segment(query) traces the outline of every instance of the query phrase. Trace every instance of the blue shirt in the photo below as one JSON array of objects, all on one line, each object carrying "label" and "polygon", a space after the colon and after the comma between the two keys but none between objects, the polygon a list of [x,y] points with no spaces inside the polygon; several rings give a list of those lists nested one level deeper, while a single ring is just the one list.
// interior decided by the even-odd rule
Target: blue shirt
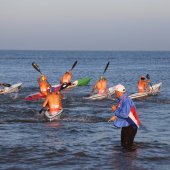
[{"label": "blue shirt", "polygon": [[119,127],[119,128],[122,127],[126,127],[130,125],[127,120],[132,106],[134,106],[134,104],[132,100],[128,97],[126,93],[125,94],[121,96],[118,100],[119,105],[115,112],[114,111],[115,115],[116,117],[117,115],[117,119],[113,122],[114,126]]}]

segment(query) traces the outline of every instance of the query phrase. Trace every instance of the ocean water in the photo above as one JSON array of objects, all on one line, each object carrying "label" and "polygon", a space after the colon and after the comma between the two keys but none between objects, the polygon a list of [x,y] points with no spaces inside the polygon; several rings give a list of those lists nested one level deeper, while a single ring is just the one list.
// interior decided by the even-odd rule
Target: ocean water
[{"label": "ocean water", "polygon": [[[22,89],[17,93],[5,95],[0,95],[0,169],[7,170],[11,169],[24,170],[51,170],[55,169],[66,170],[94,169],[121,170],[127,169],[132,170],[148,170],[153,169],[170,170],[170,103],[170,52],[162,52],[157,51],[153,52],[117,51],[113,52],[105,51],[0,51],[0,82],[13,84],[19,82],[23,83]],[[163,82],[160,95],[148,97],[140,100],[134,100],[142,124],[137,133],[135,140],[137,147],[136,151],[128,151],[121,148],[120,143],[120,134],[121,130],[113,127],[112,123],[107,122],[109,118],[114,114],[111,111],[111,105],[116,103],[114,100],[109,99],[98,101],[90,101],[85,99],[89,94],[95,82],[103,72],[104,68],[109,60],[110,64],[104,75],[108,80],[108,88],[120,83],[125,86],[129,94],[133,93],[137,91],[137,82],[140,76],[149,74],[153,84]],[[78,63],[73,71],[74,76],[73,80],[85,77],[93,78],[88,86],[78,87],[71,91],[64,93],[65,98],[63,101],[64,112],[60,120],[52,122],[48,122],[37,112],[41,109],[42,101],[25,101],[24,97],[30,94],[38,91],[37,79],[39,74],[31,65],[32,61],[37,62],[42,72],[47,75],[48,79],[51,84],[58,84],[60,76],[67,70],[71,69],[72,65],[77,59]]]}]

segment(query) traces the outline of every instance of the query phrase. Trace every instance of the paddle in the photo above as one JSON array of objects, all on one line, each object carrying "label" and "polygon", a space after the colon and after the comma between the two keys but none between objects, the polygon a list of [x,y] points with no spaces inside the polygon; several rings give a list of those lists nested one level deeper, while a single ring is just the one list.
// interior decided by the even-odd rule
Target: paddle
[{"label": "paddle", "polygon": [[63,90],[69,86],[71,85],[71,83],[67,83],[65,82],[60,86],[60,90],[59,91]]},{"label": "paddle", "polygon": [[0,83],[0,85],[7,87],[11,87],[11,84],[4,83]]},{"label": "paddle", "polygon": [[43,111],[46,111],[46,108],[45,107],[42,107],[42,108],[39,112],[40,115]]},{"label": "paddle", "polygon": [[[150,75],[148,74],[147,73],[146,77],[149,81],[150,79]],[[152,86],[152,83],[150,81],[149,83],[151,87],[153,91],[154,90]]]},{"label": "paddle", "polygon": [[[108,67],[110,63],[111,62],[108,62],[104,70],[103,74],[104,76],[104,74],[108,68]],[[108,98],[111,98],[112,99],[109,93],[107,94]]]},{"label": "paddle", "polygon": [[42,73],[39,68],[38,64],[34,62],[32,62],[32,65],[41,75]]},{"label": "paddle", "polygon": [[76,60],[72,66],[71,70],[69,71],[73,70],[73,68],[77,65],[77,61]]},{"label": "paddle", "polygon": [[110,63],[111,62],[108,62],[104,70],[103,75],[105,73]]},{"label": "paddle", "polygon": [[[40,69],[37,63],[33,62],[32,61],[32,66],[42,75],[43,74]],[[51,84],[49,82],[47,80],[47,83]],[[51,86],[52,85],[50,85],[50,86]]]}]

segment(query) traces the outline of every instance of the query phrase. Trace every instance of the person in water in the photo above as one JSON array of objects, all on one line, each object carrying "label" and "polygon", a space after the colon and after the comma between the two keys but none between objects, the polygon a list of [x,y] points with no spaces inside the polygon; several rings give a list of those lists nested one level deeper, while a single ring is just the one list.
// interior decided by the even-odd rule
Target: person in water
[{"label": "person in water", "polygon": [[63,76],[60,77],[60,84],[66,83],[71,84],[71,82],[73,75],[71,71],[66,71]]},{"label": "person in water", "polygon": [[40,89],[40,93],[45,96],[47,96],[47,89],[51,87],[51,86],[48,82],[46,76],[42,74],[38,79],[37,81],[39,85]]},{"label": "person in water", "polygon": [[51,115],[55,114],[57,112],[62,109],[62,103],[63,95],[59,92],[55,93],[57,92],[54,92],[52,88],[48,88],[47,91],[47,96],[43,104],[43,107],[40,112],[41,114],[42,110],[46,111],[44,110],[48,110]]},{"label": "person in water", "polygon": [[151,80],[145,80],[145,77],[143,76],[141,76],[139,81],[138,82],[138,91],[139,93],[149,91],[151,90],[148,84],[150,81]]},{"label": "person in water", "polygon": [[107,79],[105,77],[101,76],[97,82],[95,84],[92,89],[91,94],[96,90],[98,91],[98,94],[105,94],[106,93],[107,95]]},{"label": "person in water", "polygon": [[121,146],[127,149],[131,149],[133,146],[134,139],[138,129],[140,125],[140,121],[137,114],[135,105],[131,99],[127,95],[125,87],[122,85],[120,84],[115,87],[115,94],[118,101],[117,105],[113,105],[112,108],[113,113],[114,111],[114,115],[110,118],[108,122],[109,122],[113,121],[113,125],[118,128],[122,128],[121,131]]}]

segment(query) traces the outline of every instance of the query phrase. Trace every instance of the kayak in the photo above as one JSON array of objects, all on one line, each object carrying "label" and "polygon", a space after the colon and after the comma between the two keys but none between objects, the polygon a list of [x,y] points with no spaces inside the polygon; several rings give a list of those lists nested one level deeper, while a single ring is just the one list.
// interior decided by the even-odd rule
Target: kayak
[{"label": "kayak", "polygon": [[108,88],[108,96],[106,93],[102,94],[96,94],[89,97],[85,97],[85,99],[95,100],[99,100],[107,98],[110,98],[108,97],[114,94],[114,92],[115,86]]},{"label": "kayak", "polygon": [[22,83],[16,83],[18,84],[14,84],[9,87],[4,87],[1,91],[0,89],[0,94],[6,94],[11,93],[18,92],[22,85]]},{"label": "kayak", "polygon": [[132,99],[137,99],[143,97],[157,95],[160,91],[162,84],[162,82],[159,83],[154,85],[151,87],[150,85],[150,91],[146,92],[136,93],[130,95],[129,97]]},{"label": "kayak", "polygon": [[[37,93],[33,93],[25,97],[24,100],[30,101],[44,99],[45,97],[47,97],[39,92],[35,92]],[[51,87],[53,87],[55,92],[59,91],[61,86],[59,83],[58,85],[54,85]]]},{"label": "kayak", "polygon": [[34,100],[38,100],[43,99],[47,96],[41,94],[40,92],[36,92],[38,93],[34,93],[29,95],[24,98],[24,100],[33,101]]},{"label": "kayak", "polygon": [[[90,83],[91,78],[81,78],[83,79],[79,79],[75,81],[69,86],[65,89],[63,90],[70,90],[78,86],[83,86],[88,85],[89,81]],[[43,95],[39,92],[35,93],[29,95],[24,98],[25,100],[30,101],[44,99],[46,96]],[[51,86],[53,87],[55,92],[59,91],[61,86],[62,85],[59,84]]]},{"label": "kayak", "polygon": [[51,122],[51,121],[59,119],[63,111],[63,109],[60,110],[52,115],[50,115],[48,111],[46,111],[43,113],[45,118],[46,119]]},{"label": "kayak", "polygon": [[88,85],[91,79],[92,78],[81,78],[83,79],[79,79],[75,81],[69,86],[65,89],[63,90],[70,90],[78,86],[84,86]]}]

